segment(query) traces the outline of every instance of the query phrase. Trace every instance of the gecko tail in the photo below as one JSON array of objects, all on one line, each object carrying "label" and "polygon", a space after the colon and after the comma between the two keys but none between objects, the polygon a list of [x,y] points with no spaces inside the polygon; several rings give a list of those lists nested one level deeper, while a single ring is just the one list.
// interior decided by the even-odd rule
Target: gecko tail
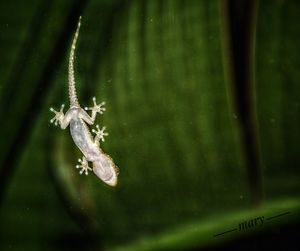
[{"label": "gecko tail", "polygon": [[113,161],[109,155],[102,153],[98,159],[93,162],[93,170],[94,174],[104,182],[109,185],[112,186],[116,186],[117,184],[117,177],[119,172]]},{"label": "gecko tail", "polygon": [[78,98],[77,97],[75,84],[74,67],[74,55],[76,47],[76,45],[79,34],[81,23],[81,17],[80,15],[79,20],[77,26],[77,28],[73,39],[69,57],[68,79],[69,83],[69,92],[70,106],[79,106]]}]

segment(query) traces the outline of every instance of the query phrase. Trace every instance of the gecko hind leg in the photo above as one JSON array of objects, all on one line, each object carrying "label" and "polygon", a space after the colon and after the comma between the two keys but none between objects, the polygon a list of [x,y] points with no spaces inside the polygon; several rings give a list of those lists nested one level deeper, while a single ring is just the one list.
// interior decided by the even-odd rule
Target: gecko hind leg
[{"label": "gecko hind leg", "polygon": [[104,106],[105,104],[105,102],[102,102],[99,104],[96,103],[96,97],[93,97],[93,101],[94,105],[93,107],[85,107],[85,110],[91,110],[92,112],[92,118],[94,121],[97,113],[102,114],[103,114],[106,109]]},{"label": "gecko hind leg", "polygon": [[63,104],[62,103],[60,110],[61,111],[58,111],[54,110],[51,106],[50,111],[54,113],[55,113],[55,115],[50,121],[50,123],[54,123],[57,127],[58,124],[61,124],[62,120],[63,120],[64,116],[63,110],[65,105]]},{"label": "gecko hind leg", "polygon": [[77,170],[78,169],[80,168],[82,169],[78,172],[81,174],[83,174],[84,171],[85,175],[88,175],[88,171],[92,171],[92,169],[88,166],[88,162],[84,156],[83,155],[82,159],[78,159],[78,161],[80,164],[81,165],[76,165]]},{"label": "gecko hind leg", "polygon": [[104,137],[109,135],[106,131],[105,133],[106,128],[104,125],[104,128],[103,126],[101,130],[99,127],[99,125],[96,125],[96,128],[97,130],[92,129],[92,132],[96,134],[94,138],[94,142],[98,144],[99,144],[100,140],[103,142],[105,141]]}]

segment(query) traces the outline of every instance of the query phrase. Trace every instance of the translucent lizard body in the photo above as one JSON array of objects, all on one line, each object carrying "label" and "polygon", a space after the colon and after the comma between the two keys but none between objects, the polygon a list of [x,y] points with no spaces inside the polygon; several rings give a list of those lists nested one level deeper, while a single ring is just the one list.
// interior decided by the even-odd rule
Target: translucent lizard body
[{"label": "translucent lizard body", "polygon": [[[88,171],[92,171],[103,181],[107,184],[113,186],[117,184],[118,169],[115,165],[111,157],[104,153],[100,146],[100,140],[104,142],[104,136],[109,135],[105,131],[105,126],[101,130],[97,124],[96,129],[91,131],[96,134],[94,138],[92,136],[87,125],[93,125],[96,117],[97,113],[101,114],[105,111],[104,107],[105,103],[97,104],[95,96],[93,99],[94,106],[89,108],[82,109],[78,101],[75,85],[74,68],[74,53],[76,48],[76,44],[79,33],[81,22],[81,16],[79,20],[72,44],[69,60],[68,79],[70,107],[66,114],[63,113],[64,105],[62,105],[60,111],[56,111],[52,108],[49,110],[55,113],[55,117],[50,122],[60,126],[62,129],[66,129],[70,124],[70,131],[74,142],[83,154],[84,156],[78,160],[80,164],[75,167],[81,169],[79,174],[85,173],[87,176]],[[92,110],[92,116],[91,116],[84,110]],[[88,162],[93,162],[93,168],[89,168]]]}]

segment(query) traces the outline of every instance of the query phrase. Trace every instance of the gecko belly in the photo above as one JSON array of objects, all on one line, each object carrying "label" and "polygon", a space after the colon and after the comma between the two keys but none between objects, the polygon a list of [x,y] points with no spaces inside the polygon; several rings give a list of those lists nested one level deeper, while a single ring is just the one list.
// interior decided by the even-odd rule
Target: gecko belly
[{"label": "gecko belly", "polygon": [[87,126],[85,124],[81,119],[77,117],[78,118],[73,118],[70,122],[70,131],[74,142],[84,155],[88,161],[93,161],[99,158],[100,154],[101,154],[100,150],[94,142],[90,133],[88,130]]},{"label": "gecko belly", "polygon": [[113,161],[109,156],[101,151],[99,147],[95,144],[89,131],[86,125],[80,118],[76,117],[70,121],[70,127],[71,135],[74,141],[74,142],[84,155],[88,161],[93,162],[93,172],[102,180],[107,184],[111,186],[116,186],[117,180],[118,170]]}]

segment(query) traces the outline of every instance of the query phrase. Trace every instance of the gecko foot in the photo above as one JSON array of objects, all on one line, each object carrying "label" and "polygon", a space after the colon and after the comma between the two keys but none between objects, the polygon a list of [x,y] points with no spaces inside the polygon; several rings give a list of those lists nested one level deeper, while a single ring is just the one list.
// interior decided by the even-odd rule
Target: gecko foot
[{"label": "gecko foot", "polygon": [[95,142],[99,142],[100,140],[104,142],[105,141],[104,136],[108,136],[109,134],[106,132],[105,131],[106,127],[104,125],[104,128],[103,126],[101,130],[99,127],[99,125],[96,125],[96,128],[97,130],[92,129],[92,132],[96,134],[95,139],[94,137]]},{"label": "gecko foot", "polygon": [[80,164],[81,165],[76,165],[77,170],[78,169],[80,168],[82,169],[78,172],[81,174],[83,174],[84,171],[85,175],[88,175],[88,171],[92,171],[92,169],[88,166],[88,162],[85,157],[82,157],[82,159],[78,159],[78,161]]},{"label": "gecko foot", "polygon": [[93,107],[85,107],[85,110],[92,110],[92,112],[96,114],[96,113],[103,114],[106,109],[104,106],[105,104],[105,102],[102,102],[99,104],[96,103],[96,99],[97,98],[93,97],[93,101],[94,105]]},{"label": "gecko foot", "polygon": [[63,110],[65,105],[63,104],[62,103],[60,110],[61,111],[58,111],[54,110],[51,106],[50,111],[54,113],[55,113],[55,115],[50,121],[50,122],[55,124],[57,126],[59,124],[60,124],[64,117]]}]

